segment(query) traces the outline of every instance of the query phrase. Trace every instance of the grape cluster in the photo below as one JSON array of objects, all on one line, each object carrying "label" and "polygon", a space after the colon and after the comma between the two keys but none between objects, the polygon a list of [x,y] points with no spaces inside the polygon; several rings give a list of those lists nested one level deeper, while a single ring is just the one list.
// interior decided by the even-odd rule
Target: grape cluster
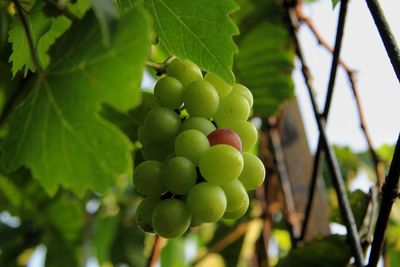
[{"label": "grape cluster", "polygon": [[143,231],[154,232],[166,238],[175,238],[185,233],[189,227],[194,227],[206,222],[216,222],[222,218],[237,219],[244,215],[250,205],[247,191],[255,189],[261,185],[265,176],[265,170],[261,160],[249,152],[257,142],[257,131],[253,124],[247,121],[253,104],[253,96],[245,86],[238,84],[230,85],[214,74],[208,73],[203,77],[201,70],[195,64],[188,60],[175,59],[166,66],[166,75],[160,78],[154,87],[154,94],[144,92],[141,105],[133,111],[133,116],[139,125],[138,136],[144,161],[137,166],[134,173],[133,182],[137,191],[145,197],[138,206],[136,216],[138,225]]}]

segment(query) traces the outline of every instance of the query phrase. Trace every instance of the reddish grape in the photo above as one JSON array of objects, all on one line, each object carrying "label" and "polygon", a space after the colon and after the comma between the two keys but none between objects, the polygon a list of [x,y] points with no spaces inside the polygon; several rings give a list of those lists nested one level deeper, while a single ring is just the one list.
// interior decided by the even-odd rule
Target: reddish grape
[{"label": "reddish grape", "polygon": [[227,128],[219,128],[210,133],[207,137],[211,146],[213,146],[219,144],[224,144],[229,145],[234,147],[239,151],[243,150],[242,149],[242,143],[240,138],[238,134],[237,134],[233,131]]}]

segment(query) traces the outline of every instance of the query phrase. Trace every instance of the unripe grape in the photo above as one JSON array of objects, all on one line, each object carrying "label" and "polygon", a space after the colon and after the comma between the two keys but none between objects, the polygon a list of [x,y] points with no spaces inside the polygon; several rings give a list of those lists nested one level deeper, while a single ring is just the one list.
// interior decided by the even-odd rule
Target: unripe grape
[{"label": "unripe grape", "polygon": [[148,92],[142,92],[141,95],[141,102],[139,105],[129,112],[129,115],[133,122],[138,125],[142,125],[144,121],[144,119],[150,110],[155,107],[153,94]]},{"label": "unripe grape", "polygon": [[243,159],[241,154],[238,150],[231,146],[223,144],[219,144],[221,145],[216,145],[209,148],[200,159],[200,165],[199,163],[200,171],[201,175],[209,182],[220,185],[229,183],[239,176],[242,171],[243,167]]},{"label": "unripe grape", "polygon": [[178,135],[175,140],[175,152],[177,156],[185,157],[189,159],[193,162],[195,166],[198,166],[200,158],[209,148],[209,142],[207,138],[204,134],[199,131],[192,129],[183,132]]},{"label": "unripe grape", "polygon": [[165,166],[163,170],[163,181],[165,186],[167,190],[174,194],[181,195],[187,194],[192,187],[196,184],[197,176],[196,168],[192,161],[184,157],[178,157],[180,156],[171,158]]},{"label": "unripe grape", "polygon": [[239,135],[240,138],[242,142],[242,151],[250,151],[254,146],[257,143],[258,135],[257,129],[255,127],[251,122],[247,121],[237,121],[233,122],[227,123],[227,128],[229,128]]},{"label": "unripe grape", "polygon": [[198,116],[203,117],[208,119],[212,117],[218,109],[219,103],[219,97],[217,92],[215,88],[208,82],[204,80],[199,80],[190,83],[186,88],[184,92],[184,104],[186,109],[190,116]]},{"label": "unripe grape", "polygon": [[223,190],[218,185],[214,185],[207,182],[203,182],[194,186],[189,192],[187,198],[187,204],[190,211],[193,217],[197,220],[203,222],[215,222],[219,220],[223,215],[226,209],[227,202],[226,197]]},{"label": "unripe grape", "polygon": [[224,219],[237,219],[243,216],[246,212],[249,206],[249,199],[248,195],[247,195],[244,201],[241,206],[237,209],[232,211],[226,211],[223,216]]},{"label": "unripe grape", "polygon": [[245,121],[248,119],[250,112],[250,108],[248,103],[246,99],[242,96],[238,94],[230,94],[230,95],[222,99],[220,103],[219,107],[213,119],[217,122],[217,127],[226,127],[229,123],[237,121]]},{"label": "unripe grape", "polygon": [[249,107],[252,108],[253,106],[253,96],[251,92],[248,88],[241,84],[235,84],[233,87],[232,92],[231,90],[231,95],[233,94],[237,94],[241,95],[245,97],[249,104]]},{"label": "unripe grape", "polygon": [[213,123],[208,120],[208,119],[201,117],[191,117],[187,119],[181,124],[181,129],[180,129],[182,132],[189,129],[193,129],[197,130],[201,132],[206,136],[213,131],[217,129],[216,128]]},{"label": "unripe grape", "polygon": [[223,79],[216,75],[212,73],[208,72],[203,79],[209,82],[214,86],[217,91],[220,98],[226,97],[231,91],[232,89],[232,85],[229,84],[224,81]]},{"label": "unripe grape", "polygon": [[144,126],[146,127],[151,138],[157,140],[164,140],[171,139],[175,137],[179,131],[181,121],[178,115],[172,110],[167,108],[161,107],[157,107],[150,111],[145,118],[144,122]]},{"label": "unripe grape", "polygon": [[265,169],[263,164],[261,160],[256,156],[248,152],[243,152],[242,154],[244,162],[244,166],[242,172],[238,178],[241,182],[247,191],[248,190],[254,190],[258,188],[263,182],[265,178]]},{"label": "unripe grape", "polygon": [[142,154],[145,160],[154,160],[162,162],[172,153],[174,152],[174,144],[173,140],[157,141],[153,141],[153,140],[143,145],[142,149]]},{"label": "unripe grape", "polygon": [[198,66],[193,63],[189,60],[185,59],[186,60],[181,60],[177,58],[176,58],[166,66],[166,74],[177,79],[181,82],[183,86],[187,86],[190,82],[203,79],[203,77],[201,71]]},{"label": "unripe grape", "polygon": [[154,88],[154,96],[161,105],[169,108],[174,109],[179,108],[183,103],[183,94],[184,88],[180,81],[172,77],[167,76],[159,80],[156,84]]},{"label": "unripe grape", "polygon": [[226,196],[227,200],[227,205],[226,210],[227,212],[231,212],[235,211],[239,209],[243,206],[243,203],[245,203],[248,196],[246,189],[238,179],[236,179],[231,182],[227,184],[221,186]]},{"label": "unripe grape", "polygon": [[133,179],[133,183],[137,191],[142,194],[146,196],[152,196],[157,197],[161,195],[165,190],[165,188],[162,182],[162,164],[157,161],[144,161],[137,166],[134,172]]},{"label": "unripe grape", "polygon": [[166,199],[159,202],[155,208],[152,219],[153,228],[156,233],[165,238],[176,238],[182,235],[186,232],[189,227],[191,219],[191,215],[186,205],[182,200],[174,199]]},{"label": "unripe grape", "polygon": [[139,228],[144,231],[147,232],[153,233],[154,231],[152,224],[152,220],[153,212],[155,207],[158,203],[159,202],[159,198],[153,197],[145,197],[139,204],[136,210],[136,222]]},{"label": "unripe grape", "polygon": [[231,130],[227,128],[219,128],[209,134],[207,137],[210,143],[210,147],[219,144],[224,144],[229,145],[236,148],[239,151],[243,150],[242,149],[242,144],[240,138],[236,133]]}]

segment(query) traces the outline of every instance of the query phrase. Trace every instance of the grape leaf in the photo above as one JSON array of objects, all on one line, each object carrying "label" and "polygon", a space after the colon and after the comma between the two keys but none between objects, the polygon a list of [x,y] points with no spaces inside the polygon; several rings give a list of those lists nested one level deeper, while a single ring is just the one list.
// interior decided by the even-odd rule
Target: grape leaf
[{"label": "grape leaf", "polygon": [[107,46],[110,44],[111,36],[116,24],[117,16],[117,12],[116,7],[113,2],[112,0],[91,0],[92,6],[93,9],[95,13],[102,32],[102,36],[103,44]]},{"label": "grape leaf", "polygon": [[[35,71],[35,67],[33,63],[31,58],[28,40],[26,35],[24,31],[23,25],[21,19],[17,16],[15,16],[11,24],[11,27],[9,31],[9,42],[12,43],[12,49],[13,51],[8,61],[13,63],[12,72],[14,77],[19,70],[24,70],[24,75],[26,76],[29,70]],[[26,18],[33,44],[36,48],[38,44],[40,37],[44,34],[49,30],[51,26],[51,22],[40,9],[36,9],[31,12]]]},{"label": "grape leaf", "polygon": [[115,183],[119,179],[132,174],[131,142],[118,128],[99,116],[100,104],[105,103],[121,112],[125,112],[136,104],[139,92],[139,86],[150,42],[148,18],[142,9],[136,8],[134,11],[120,18],[111,45],[106,48],[102,46],[100,29],[92,12],[86,15],[84,19],[77,21],[65,35],[57,41],[51,50],[51,57],[56,60],[52,61],[44,73],[33,82],[29,95],[22,105],[14,111],[10,118],[9,132],[1,146],[1,163],[6,171],[12,171],[23,165],[29,166],[34,178],[38,179],[48,193],[54,194],[60,184],[79,195],[83,194],[87,188],[101,191]]},{"label": "grape leaf", "polygon": [[247,4],[244,8],[248,13],[239,20],[241,34],[237,40],[240,52],[235,58],[235,66],[234,68],[237,80],[241,83],[245,84],[252,92],[254,96],[254,112],[258,115],[273,115],[284,100],[294,95],[294,85],[291,75],[293,67],[294,57],[294,51],[291,45],[291,39],[286,26],[282,23],[280,10],[275,1],[269,0],[258,4],[252,2]]},{"label": "grape leaf", "polygon": [[198,64],[200,68],[214,73],[218,75],[226,81],[232,84],[235,80],[234,76],[231,70],[233,63],[233,55],[237,52],[237,48],[231,36],[239,34],[234,22],[227,16],[237,8],[235,2],[230,0],[201,0],[203,1],[189,0],[184,1],[178,0],[151,0],[149,4],[153,17],[157,33],[162,43],[170,53],[182,58],[187,58]]}]

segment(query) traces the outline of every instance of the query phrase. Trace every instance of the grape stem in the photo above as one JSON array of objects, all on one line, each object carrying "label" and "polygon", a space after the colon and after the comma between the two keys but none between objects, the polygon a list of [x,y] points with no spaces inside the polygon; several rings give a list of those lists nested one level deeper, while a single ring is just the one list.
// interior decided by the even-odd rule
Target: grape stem
[{"label": "grape stem", "polygon": [[145,66],[146,64],[146,67],[154,69],[156,71],[156,75],[159,76],[166,73],[166,67],[169,63],[175,59],[175,56],[170,56],[162,63],[157,63],[149,61],[146,61]]},{"label": "grape stem", "polygon": [[147,264],[147,267],[155,267],[157,263],[160,256],[162,245],[162,240],[160,236],[156,234],[153,247],[152,252],[150,256],[149,260]]}]

